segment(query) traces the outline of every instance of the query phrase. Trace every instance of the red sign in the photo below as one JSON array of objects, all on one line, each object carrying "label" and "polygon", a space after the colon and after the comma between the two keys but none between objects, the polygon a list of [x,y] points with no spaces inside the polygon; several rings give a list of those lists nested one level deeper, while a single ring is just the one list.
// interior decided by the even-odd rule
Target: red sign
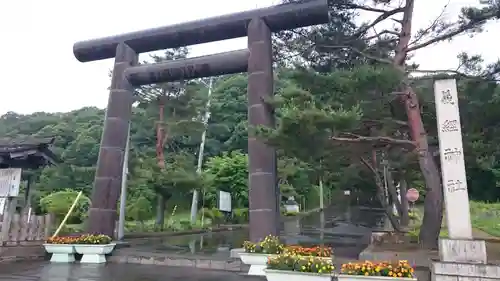
[{"label": "red sign", "polygon": [[406,198],[408,201],[413,203],[418,200],[419,196],[419,192],[418,190],[414,188],[409,188],[411,189],[408,189],[406,194]]}]

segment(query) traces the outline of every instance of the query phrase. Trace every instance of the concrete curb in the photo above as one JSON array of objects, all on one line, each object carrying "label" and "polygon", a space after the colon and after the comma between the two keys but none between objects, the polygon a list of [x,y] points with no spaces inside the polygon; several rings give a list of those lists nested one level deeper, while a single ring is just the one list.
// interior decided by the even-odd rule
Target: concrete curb
[{"label": "concrete curb", "polygon": [[210,256],[184,255],[180,255],[160,253],[141,252],[131,251],[122,251],[118,250],[113,255],[108,258],[108,262],[114,263],[151,265],[166,266],[189,267],[201,269],[219,270],[237,272],[247,272],[249,267],[246,265],[242,264],[240,260],[235,258],[218,259]]},{"label": "concrete curb", "polygon": [[206,233],[215,232],[219,232],[235,230],[240,229],[247,227],[247,225],[229,225],[223,226],[217,228],[209,229],[198,229],[174,232],[170,231],[164,232],[153,232],[133,233],[125,234],[124,238],[125,240],[130,239],[140,239],[156,237],[167,237],[176,236],[189,235]]}]

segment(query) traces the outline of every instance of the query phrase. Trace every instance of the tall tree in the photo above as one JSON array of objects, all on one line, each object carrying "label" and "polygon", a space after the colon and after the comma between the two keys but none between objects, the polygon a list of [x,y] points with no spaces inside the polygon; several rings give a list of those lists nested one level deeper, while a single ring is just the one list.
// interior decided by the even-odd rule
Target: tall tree
[{"label": "tall tree", "polygon": [[[396,1],[386,0],[363,0],[358,2],[346,1],[330,1],[331,13],[336,14],[342,10],[344,14],[369,13],[375,14],[374,20],[363,24],[348,32],[345,36],[331,37],[325,32],[325,36],[317,35],[317,30],[310,30],[304,34],[297,34],[304,40],[310,42],[309,50],[314,50],[325,57],[329,54],[337,55],[345,52],[363,57],[370,63],[390,65],[399,71],[404,76],[400,84],[389,92],[395,97],[390,104],[393,119],[398,122],[398,108],[403,108],[408,122],[408,127],[411,138],[415,143],[419,166],[426,183],[426,191],[424,219],[420,238],[426,247],[436,247],[442,218],[442,194],[439,171],[428,142],[428,136],[421,115],[421,108],[418,96],[411,85],[408,75],[415,69],[415,65],[408,66],[408,60],[414,51],[418,50],[463,34],[469,34],[480,31],[484,24],[490,20],[497,19],[499,14],[499,4],[493,1],[479,8],[471,7],[462,8],[462,15],[454,22],[446,21],[443,17],[443,13],[428,27],[414,32],[412,26],[415,0]],[[329,26],[340,21],[338,16],[333,18]],[[393,28],[384,28],[391,25]]]}]

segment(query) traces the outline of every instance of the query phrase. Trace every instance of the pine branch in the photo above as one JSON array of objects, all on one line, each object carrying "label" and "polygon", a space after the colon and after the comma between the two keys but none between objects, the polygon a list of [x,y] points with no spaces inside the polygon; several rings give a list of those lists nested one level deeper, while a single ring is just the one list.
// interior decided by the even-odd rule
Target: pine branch
[{"label": "pine branch", "polygon": [[380,40],[382,40],[381,37],[381,35],[385,34],[396,35],[394,36],[399,36],[399,33],[395,31],[387,30],[388,29],[383,30],[380,32],[376,32],[375,28],[373,28],[375,33],[375,35],[370,36],[363,38],[366,40],[371,40],[376,38]]},{"label": "pine branch", "polygon": [[389,137],[380,136],[376,137],[372,137],[362,136],[354,134],[348,133],[342,133],[351,137],[333,137],[329,138],[333,141],[355,144],[361,144],[366,143],[379,146],[382,145],[395,145],[404,146],[412,149],[416,146],[415,142],[408,140],[401,139],[397,139]]},{"label": "pine branch", "polygon": [[407,52],[411,52],[428,46],[439,42],[447,40],[453,37],[461,34],[469,30],[473,29],[482,25],[492,18],[496,17],[496,11],[492,10],[482,15],[478,18],[469,21],[469,23],[461,25],[454,30],[450,31],[446,33],[429,40],[423,43],[415,45],[406,49]]},{"label": "pine branch", "polygon": [[370,123],[377,124],[387,124],[387,123],[391,124],[395,124],[400,126],[404,126],[404,127],[408,126],[408,122],[391,118],[384,118],[380,120],[369,119],[363,120],[362,121],[362,122],[370,124]]},{"label": "pine branch", "polygon": [[352,9],[359,9],[367,11],[378,12],[383,13],[380,15],[374,20],[370,23],[361,27],[360,28],[360,29],[353,34],[352,37],[355,38],[359,37],[366,33],[369,29],[374,27],[378,24],[387,19],[399,13],[404,12],[404,7],[394,8],[396,9],[390,10],[384,10],[367,7],[354,4],[352,4],[351,3]]},{"label": "pine branch", "polygon": [[434,79],[435,75],[440,74],[446,75],[446,74],[469,79],[476,80],[498,81],[500,81],[500,79],[495,79],[491,77],[488,77],[488,74],[481,75],[477,76],[471,75],[466,74],[457,70],[447,69],[449,70],[421,70],[418,69],[414,70],[407,71],[410,73],[417,73],[430,74],[433,76],[423,77],[413,77],[413,79]]},{"label": "pine branch", "polygon": [[417,35],[415,39],[408,44],[409,45],[414,45],[433,30],[435,29],[443,16],[451,0],[449,0],[447,4],[445,5],[444,6],[441,12],[427,28],[422,30],[419,35]]},{"label": "pine branch", "polygon": [[335,46],[327,45],[320,45],[322,46],[317,46],[317,50],[320,51],[324,48],[329,49],[349,49],[358,54],[369,59],[382,63],[387,64],[392,64],[391,60],[378,57],[368,54],[352,46],[342,45]]}]

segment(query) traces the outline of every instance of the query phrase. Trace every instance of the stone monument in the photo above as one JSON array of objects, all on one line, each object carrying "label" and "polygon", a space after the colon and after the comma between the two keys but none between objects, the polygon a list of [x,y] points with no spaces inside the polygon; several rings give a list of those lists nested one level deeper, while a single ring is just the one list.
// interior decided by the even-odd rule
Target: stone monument
[{"label": "stone monument", "polygon": [[435,81],[434,87],[441,165],[443,189],[446,214],[446,221],[449,234],[449,238],[439,240],[439,252],[440,260],[432,263],[432,281],[487,281],[500,280],[500,266],[487,264],[486,246],[485,241],[473,240],[472,233],[463,149],[458,99],[456,81],[452,79]]}]

